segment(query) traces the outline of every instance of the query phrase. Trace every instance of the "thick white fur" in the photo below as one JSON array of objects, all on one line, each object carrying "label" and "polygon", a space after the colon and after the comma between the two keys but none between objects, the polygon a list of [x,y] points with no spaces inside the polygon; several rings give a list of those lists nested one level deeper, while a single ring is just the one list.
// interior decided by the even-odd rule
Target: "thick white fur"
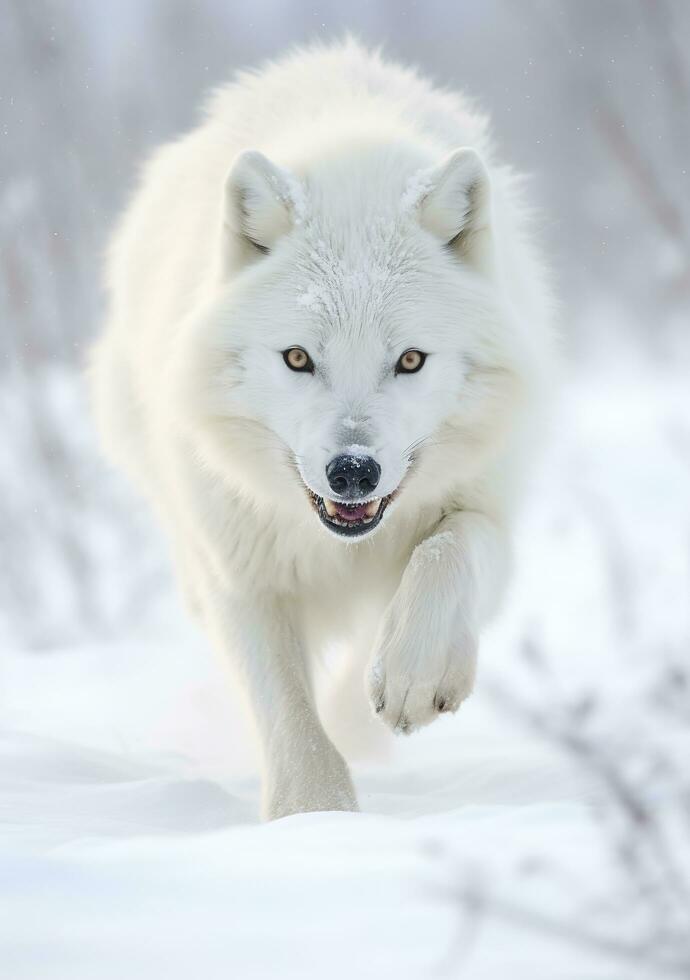
[{"label": "thick white fur", "polygon": [[[318,718],[311,686],[312,659],[333,641],[349,641],[350,657],[362,659],[363,684],[381,720],[396,731],[409,731],[458,706],[473,688],[478,630],[497,607],[508,573],[508,530],[552,362],[549,296],[541,263],[526,232],[516,179],[495,163],[484,121],[456,94],[437,90],[421,78],[350,42],[302,50],[217,92],[200,127],[156,153],[113,240],[108,265],[110,317],[92,356],[93,393],[105,447],[150,498],[169,535],[185,592],[217,646],[230,658],[250,700],[264,758],[264,813],[271,817],[307,810],[357,807],[347,767]],[[349,446],[365,447],[382,464],[380,495],[401,488],[376,530],[356,544],[341,540],[320,524],[304,487],[328,496],[324,465]],[[318,368],[315,375],[290,372],[279,353],[294,344],[307,349]],[[401,352],[410,347],[430,352],[420,373],[394,376],[393,367]]]}]

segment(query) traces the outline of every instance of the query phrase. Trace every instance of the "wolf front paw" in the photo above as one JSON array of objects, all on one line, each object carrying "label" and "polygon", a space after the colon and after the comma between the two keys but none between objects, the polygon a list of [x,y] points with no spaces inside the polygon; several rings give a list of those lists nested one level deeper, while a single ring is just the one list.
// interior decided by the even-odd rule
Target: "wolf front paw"
[{"label": "wolf front paw", "polygon": [[370,699],[374,710],[381,720],[397,733],[409,733],[431,722],[442,713],[454,712],[473,690],[476,668],[477,641],[474,636],[466,634],[444,651],[432,651],[419,644],[416,650],[404,646],[398,647],[385,646],[375,656],[370,667],[367,680]]}]

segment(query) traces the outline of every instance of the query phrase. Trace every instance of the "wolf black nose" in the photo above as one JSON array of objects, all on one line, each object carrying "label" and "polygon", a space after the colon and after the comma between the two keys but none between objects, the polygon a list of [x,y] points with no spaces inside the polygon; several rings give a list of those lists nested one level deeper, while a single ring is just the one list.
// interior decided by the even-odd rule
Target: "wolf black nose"
[{"label": "wolf black nose", "polygon": [[343,454],[333,458],[326,467],[326,475],[331,488],[338,496],[348,498],[364,497],[370,494],[377,486],[381,475],[381,468],[373,457]]}]

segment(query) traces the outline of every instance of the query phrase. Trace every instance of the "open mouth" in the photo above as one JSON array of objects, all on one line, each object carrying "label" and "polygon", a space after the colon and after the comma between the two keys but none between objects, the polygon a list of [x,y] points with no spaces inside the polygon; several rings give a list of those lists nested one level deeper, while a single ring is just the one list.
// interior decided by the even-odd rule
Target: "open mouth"
[{"label": "open mouth", "polygon": [[365,501],[348,503],[321,497],[309,490],[309,497],[322,522],[328,529],[337,534],[350,537],[362,536],[372,531],[379,523],[387,506],[393,498],[393,494]]}]

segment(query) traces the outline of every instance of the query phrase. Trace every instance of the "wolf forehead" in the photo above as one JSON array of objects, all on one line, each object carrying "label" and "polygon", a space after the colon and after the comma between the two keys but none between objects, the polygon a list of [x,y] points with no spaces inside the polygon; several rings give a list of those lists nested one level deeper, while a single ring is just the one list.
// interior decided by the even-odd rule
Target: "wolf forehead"
[{"label": "wolf forehead", "polygon": [[315,223],[315,227],[305,229],[304,241],[296,262],[294,285],[294,300],[297,310],[329,332],[345,328],[350,333],[354,330],[390,330],[392,321],[398,319],[418,281],[420,269],[420,256],[400,226],[381,216],[370,220],[350,241],[344,242],[342,233],[336,234]]}]

